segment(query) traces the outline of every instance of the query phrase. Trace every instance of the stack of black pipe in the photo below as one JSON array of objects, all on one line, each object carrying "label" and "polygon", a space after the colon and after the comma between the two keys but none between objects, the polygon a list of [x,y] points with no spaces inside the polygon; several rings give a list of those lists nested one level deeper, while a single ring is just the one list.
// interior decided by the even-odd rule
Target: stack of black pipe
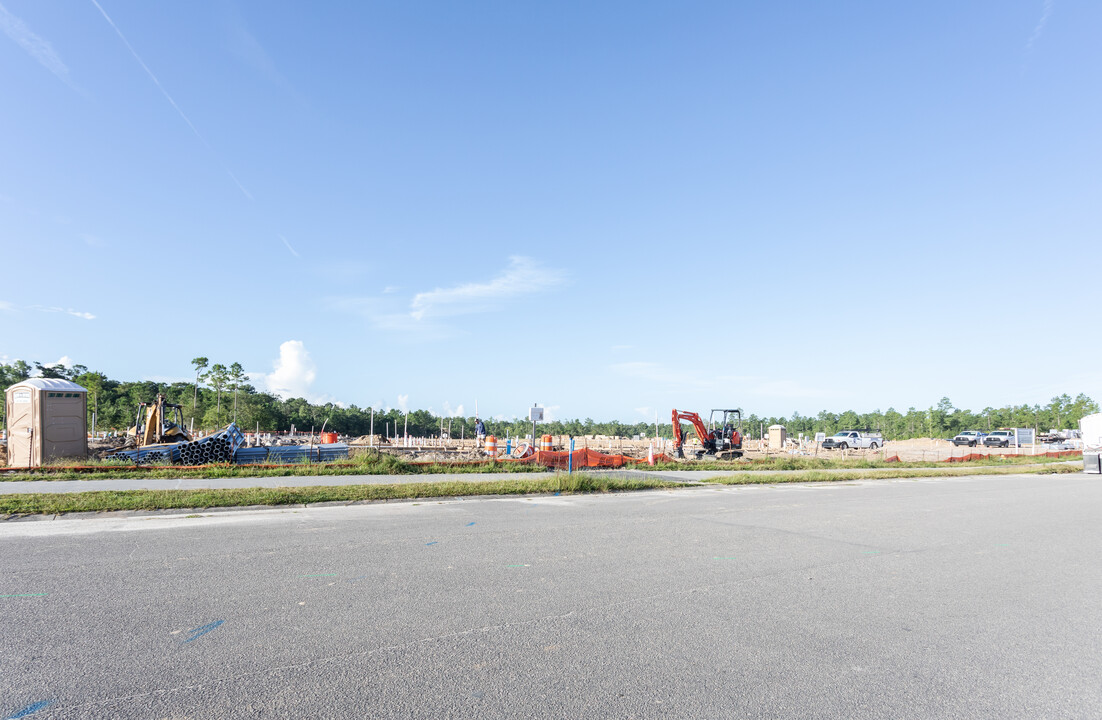
[{"label": "stack of black pipe", "polygon": [[180,444],[179,461],[186,465],[200,465],[214,463],[227,463],[232,462],[234,453],[244,442],[244,437],[240,429],[232,423],[223,430],[201,439]]}]

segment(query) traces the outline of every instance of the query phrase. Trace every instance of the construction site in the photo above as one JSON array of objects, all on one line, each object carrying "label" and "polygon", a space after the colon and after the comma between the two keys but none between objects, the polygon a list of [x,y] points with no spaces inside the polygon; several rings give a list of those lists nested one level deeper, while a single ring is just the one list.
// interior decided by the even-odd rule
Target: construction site
[{"label": "construction site", "polygon": [[[124,466],[167,464],[187,467],[212,464],[271,465],[337,462],[368,453],[396,456],[410,462],[444,464],[501,462],[531,464],[567,470],[676,462],[690,468],[701,463],[726,464],[733,468],[784,457],[889,462],[959,462],[997,457],[1063,454],[1083,447],[1054,434],[1039,436],[1027,428],[1014,435],[1014,444],[996,448],[973,439],[965,444],[945,439],[884,440],[879,431],[845,431],[827,439],[824,433],[790,435],[783,424],[746,428],[740,408],[713,409],[705,414],[673,408],[669,419],[673,437],[539,434],[543,408],[533,407],[530,412],[531,431],[519,437],[487,435],[480,424],[475,438],[451,438],[441,421],[440,432],[432,436],[387,433],[350,436],[327,430],[325,424],[316,431],[262,432],[259,423],[252,433],[232,422],[214,431],[196,431],[185,421],[183,405],[169,402],[162,394],[138,404],[126,432],[89,433],[87,389],[64,379],[30,378],[6,389],[6,432],[0,447],[0,463],[7,468],[31,468],[63,461],[77,464],[89,460],[114,461]],[[400,430],[396,422],[386,429]]]}]

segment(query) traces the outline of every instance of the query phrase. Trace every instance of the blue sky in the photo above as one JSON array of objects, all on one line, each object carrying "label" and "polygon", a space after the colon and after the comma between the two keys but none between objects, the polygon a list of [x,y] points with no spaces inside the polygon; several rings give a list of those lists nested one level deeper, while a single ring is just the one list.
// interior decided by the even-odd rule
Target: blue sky
[{"label": "blue sky", "polygon": [[669,410],[737,406],[760,415],[928,407],[944,396],[963,408],[1042,402],[1064,391],[1102,399],[1101,335],[1090,327],[1099,304],[1102,135],[1099,131],[1102,5],[1084,0],[898,3],[869,2],[335,3],[96,0],[0,0],[0,251],[6,271],[0,294],[0,361],[70,359],[120,379],[187,379],[195,356],[244,365],[258,387],[314,400],[474,414],[512,417],[538,401],[556,418],[668,419]]}]

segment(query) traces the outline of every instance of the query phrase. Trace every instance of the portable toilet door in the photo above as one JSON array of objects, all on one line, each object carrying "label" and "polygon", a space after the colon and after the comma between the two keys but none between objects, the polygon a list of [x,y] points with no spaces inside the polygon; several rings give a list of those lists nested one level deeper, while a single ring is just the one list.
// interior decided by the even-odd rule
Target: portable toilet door
[{"label": "portable toilet door", "polygon": [[8,448],[8,465],[14,467],[31,467],[36,465],[33,449],[34,430],[33,426],[34,414],[33,410],[34,388],[17,385],[8,389],[6,395],[6,409]]},{"label": "portable toilet door", "polygon": [[32,378],[9,387],[6,396],[9,442],[9,466],[24,467],[35,467],[55,459],[70,457],[86,458],[88,449],[87,432],[87,390],[67,380],[47,378]]}]

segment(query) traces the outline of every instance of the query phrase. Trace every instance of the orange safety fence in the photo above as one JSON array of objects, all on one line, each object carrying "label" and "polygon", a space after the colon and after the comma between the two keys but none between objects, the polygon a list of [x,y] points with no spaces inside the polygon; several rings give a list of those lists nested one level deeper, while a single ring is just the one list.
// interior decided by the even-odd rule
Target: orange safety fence
[{"label": "orange safety fence", "polygon": [[[619,454],[613,455],[586,449],[573,451],[529,451],[524,457],[516,458],[505,456],[494,459],[487,458],[482,460],[426,461],[414,461],[409,464],[422,466],[435,465],[471,465],[488,464],[493,462],[502,463],[537,464],[553,469],[608,468],[618,468],[631,465],[644,464],[648,462],[646,458],[637,458]],[[662,453],[653,455],[654,462],[674,462],[674,459]]]},{"label": "orange safety fence", "polygon": [[[573,452],[565,451],[535,451],[522,458],[503,458],[498,461],[539,464],[554,469],[568,469],[571,465],[574,469],[585,468],[616,468],[648,462],[646,458],[636,458],[620,454],[612,455],[588,449],[580,449]],[[667,455],[659,453],[653,456],[654,462],[665,461],[673,461]]]},{"label": "orange safety fence", "polygon": [[[1056,458],[1068,456],[1082,456],[1082,451],[1078,450],[1067,450],[1065,451],[1053,451],[1033,454],[1028,456],[1020,455],[1014,455],[1009,457],[1047,457]],[[977,453],[969,453],[969,454],[961,456],[947,458],[944,462],[965,462],[973,460],[985,460],[994,457],[1007,457],[1007,455],[1003,455],[997,454],[993,455]]]}]

